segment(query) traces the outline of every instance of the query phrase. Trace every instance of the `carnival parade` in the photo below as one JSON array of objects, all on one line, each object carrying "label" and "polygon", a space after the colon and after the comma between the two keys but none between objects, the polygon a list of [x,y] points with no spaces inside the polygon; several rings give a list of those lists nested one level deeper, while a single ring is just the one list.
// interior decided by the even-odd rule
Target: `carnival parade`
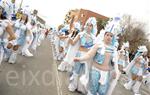
[{"label": "carnival parade", "polygon": [[[77,9],[71,9],[66,13],[65,18],[62,24],[56,25],[46,25],[47,20],[46,22],[39,16],[41,11],[35,8],[33,9],[29,9],[28,6],[23,6],[23,0],[0,0],[0,79],[0,95],[150,95],[150,41],[148,35],[150,30],[146,30],[144,26],[148,24],[143,24],[139,21],[135,21],[134,17],[128,14],[116,14],[113,16],[104,16],[103,14],[94,12],[88,9],[79,8]],[[22,84],[18,86],[19,82]],[[27,77],[31,77],[31,80]],[[18,81],[12,81],[16,79]],[[29,88],[31,91],[28,92]],[[39,83],[42,82],[42,85]],[[9,75],[13,73],[13,75]]]}]

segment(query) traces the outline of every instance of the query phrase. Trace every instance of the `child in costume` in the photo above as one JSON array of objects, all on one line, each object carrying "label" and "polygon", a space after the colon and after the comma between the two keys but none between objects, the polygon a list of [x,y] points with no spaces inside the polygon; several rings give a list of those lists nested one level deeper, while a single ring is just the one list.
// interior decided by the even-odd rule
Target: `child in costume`
[{"label": "child in costume", "polygon": [[123,43],[123,45],[121,49],[121,50],[118,51],[119,55],[118,66],[119,64],[119,69],[121,73],[126,73],[122,70],[128,65],[129,61],[129,51],[128,53],[129,47],[129,42],[125,42],[127,43]]},{"label": "child in costume", "polygon": [[138,49],[138,50],[134,58],[128,66],[127,65],[126,71],[129,76],[130,80],[129,78],[129,82],[125,83],[124,86],[126,89],[131,89],[131,87],[135,95],[140,95],[140,94],[139,90],[142,83],[143,75],[148,65],[148,61],[147,54],[148,50],[147,50],[146,46],[140,46]]}]

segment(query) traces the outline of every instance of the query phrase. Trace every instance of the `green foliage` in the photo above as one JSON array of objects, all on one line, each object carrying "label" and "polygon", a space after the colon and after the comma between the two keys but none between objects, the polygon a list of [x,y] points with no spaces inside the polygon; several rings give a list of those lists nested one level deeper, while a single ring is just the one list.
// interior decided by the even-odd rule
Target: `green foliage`
[{"label": "green foliage", "polygon": [[109,19],[105,19],[97,18],[97,27],[99,32],[101,29],[105,29],[104,28],[107,23]]},{"label": "green foliage", "polygon": [[97,32],[98,30],[97,35],[99,34],[101,29],[105,29],[104,28],[106,25],[109,19],[105,19],[97,18]]}]

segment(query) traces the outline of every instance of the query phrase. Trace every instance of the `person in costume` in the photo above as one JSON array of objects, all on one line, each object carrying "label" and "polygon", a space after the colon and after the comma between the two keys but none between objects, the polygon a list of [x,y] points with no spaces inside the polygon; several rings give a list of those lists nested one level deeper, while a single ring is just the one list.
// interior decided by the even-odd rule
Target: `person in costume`
[{"label": "person in costume", "polygon": [[41,23],[40,31],[38,39],[38,44],[36,45],[40,46],[45,37],[45,30],[43,25]]},{"label": "person in costume", "polygon": [[22,54],[23,56],[32,57],[33,55],[29,50],[30,47],[32,43],[33,39],[33,32],[37,31],[36,28],[36,23],[32,21],[27,24],[28,28],[30,31],[29,30],[29,35],[27,35],[25,44],[24,45],[22,49]]},{"label": "person in costume", "polygon": [[119,64],[119,69],[121,73],[126,73],[122,70],[128,65],[129,61],[129,51],[128,53],[129,47],[129,42],[125,42],[127,43],[123,43],[121,50],[118,51],[119,55],[118,66]]},{"label": "person in costume", "polygon": [[7,51],[12,53],[9,54],[11,55],[8,55],[8,62],[11,63],[15,63],[16,61],[17,55],[19,48],[23,46],[25,44],[27,35],[28,35],[28,30],[29,32],[27,25],[26,25],[28,21],[28,15],[24,13],[21,18],[21,19],[16,21],[13,26],[14,26],[15,36],[16,34],[16,39],[12,41],[10,41],[7,47]]},{"label": "person in costume", "polygon": [[39,22],[37,24],[37,34],[36,43],[36,47],[39,46],[39,38],[41,34],[41,26]]},{"label": "person in costume", "polygon": [[87,95],[106,95],[108,91],[110,83],[110,78],[114,78],[116,77],[116,73],[115,72],[111,72],[114,68],[116,65],[114,67],[114,63],[117,63],[112,61],[114,60],[112,60],[115,56],[114,54],[116,50],[116,43],[115,45],[117,39],[117,35],[123,32],[122,29],[123,28],[120,24],[121,18],[117,17],[114,17],[113,19],[109,21],[105,28],[105,32],[103,37],[103,41],[100,41],[100,43],[96,43],[88,52],[88,53],[83,56],[79,57],[77,57],[73,60],[78,61],[83,61],[92,59],[91,60],[90,62],[91,68],[89,75],[88,72],[86,78],[82,79],[82,83],[87,82],[88,84],[88,90]]},{"label": "person in costume", "polygon": [[30,19],[31,17],[31,23],[35,23],[34,27],[34,31],[32,31],[33,37],[32,43],[31,44],[31,48],[34,52],[35,53],[36,53],[37,43],[38,35],[37,31],[38,31],[37,27],[38,29],[38,25],[39,23],[37,21],[37,17],[38,11],[37,10],[33,10],[33,14],[32,12]]},{"label": "person in costume", "polygon": [[[70,44],[73,45],[74,45],[79,42],[79,48],[76,54],[76,57],[78,57],[82,56],[88,52],[91,48],[94,45],[96,36],[94,34],[98,31],[94,31],[97,29],[94,29],[97,24],[96,19],[97,18],[91,17],[86,21],[86,22],[84,31],[80,32],[76,37],[74,40],[71,40],[70,38]],[[75,91],[76,89],[81,92],[84,93],[86,93],[86,89],[83,86],[79,81],[80,76],[83,74],[84,74],[85,70],[88,67],[84,65],[86,64],[84,63],[88,63],[85,61],[78,61],[80,62],[75,62],[74,64],[72,73],[73,73],[70,78],[70,82],[68,87],[70,91]]]},{"label": "person in costume", "polygon": [[134,58],[128,66],[127,65],[126,71],[129,76],[129,82],[125,83],[124,86],[126,89],[131,89],[131,87],[135,95],[140,95],[140,94],[139,90],[142,83],[141,80],[142,82],[143,77],[142,77],[144,73],[145,72],[148,65],[149,59],[148,61],[147,54],[148,50],[147,50],[146,46],[140,46],[137,51],[137,53],[136,53]]},{"label": "person in costume", "polygon": [[53,48],[53,54],[54,60],[57,60],[57,58],[59,54],[59,36],[58,38],[59,33],[58,30],[59,32],[61,28],[60,27],[57,31],[55,28],[56,27],[52,27],[49,29],[46,30],[50,32],[46,32],[48,33],[48,36],[47,36],[51,43],[51,45]]},{"label": "person in costume", "polygon": [[[3,14],[5,10],[4,9],[1,5],[0,7],[0,65],[1,65],[3,58],[4,54],[7,53],[6,50],[6,46],[8,42],[9,41],[14,40],[16,38],[14,33],[13,30],[13,29],[9,22],[6,18],[4,14]],[[7,34],[9,34],[9,38],[8,35]]]},{"label": "person in costume", "polygon": [[[61,71],[68,71],[69,73],[70,69],[69,71],[70,67],[68,66],[70,61],[70,57],[72,57],[72,45],[68,43],[68,48],[66,52],[67,52],[65,57],[58,67],[58,70]],[[80,31],[80,25],[77,21],[75,24],[74,22],[74,29],[72,33],[70,33],[69,38],[74,39]]]},{"label": "person in costume", "polygon": [[59,40],[59,55],[57,56],[57,60],[61,61],[65,56],[65,53],[67,44],[67,40],[69,33],[70,28],[68,24],[66,24],[59,32],[59,36],[58,34]]},{"label": "person in costume", "polygon": [[18,9],[18,7],[16,3],[15,5],[16,0],[3,0],[0,2],[0,6],[1,4],[4,9],[5,9],[7,18],[10,20],[16,20],[16,15],[15,15]]}]

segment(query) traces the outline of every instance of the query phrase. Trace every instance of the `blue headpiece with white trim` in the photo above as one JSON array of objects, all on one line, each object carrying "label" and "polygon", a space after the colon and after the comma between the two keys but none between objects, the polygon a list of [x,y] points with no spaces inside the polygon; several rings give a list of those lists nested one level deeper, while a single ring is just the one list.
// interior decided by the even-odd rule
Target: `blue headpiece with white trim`
[{"label": "blue headpiece with white trim", "polygon": [[93,28],[91,32],[92,32],[92,34],[96,35],[97,33],[97,22],[95,17],[90,17],[86,22],[85,26],[86,28],[89,23],[93,25]]},{"label": "blue headpiece with white trim", "polygon": [[120,23],[121,22],[121,18],[119,17],[115,17],[109,20],[107,25],[106,25],[104,30],[106,31],[104,32],[109,32],[113,34],[114,35],[112,41],[112,45],[115,46],[116,46],[116,43],[118,43],[118,35],[123,33],[124,31],[123,25],[122,27]]}]

